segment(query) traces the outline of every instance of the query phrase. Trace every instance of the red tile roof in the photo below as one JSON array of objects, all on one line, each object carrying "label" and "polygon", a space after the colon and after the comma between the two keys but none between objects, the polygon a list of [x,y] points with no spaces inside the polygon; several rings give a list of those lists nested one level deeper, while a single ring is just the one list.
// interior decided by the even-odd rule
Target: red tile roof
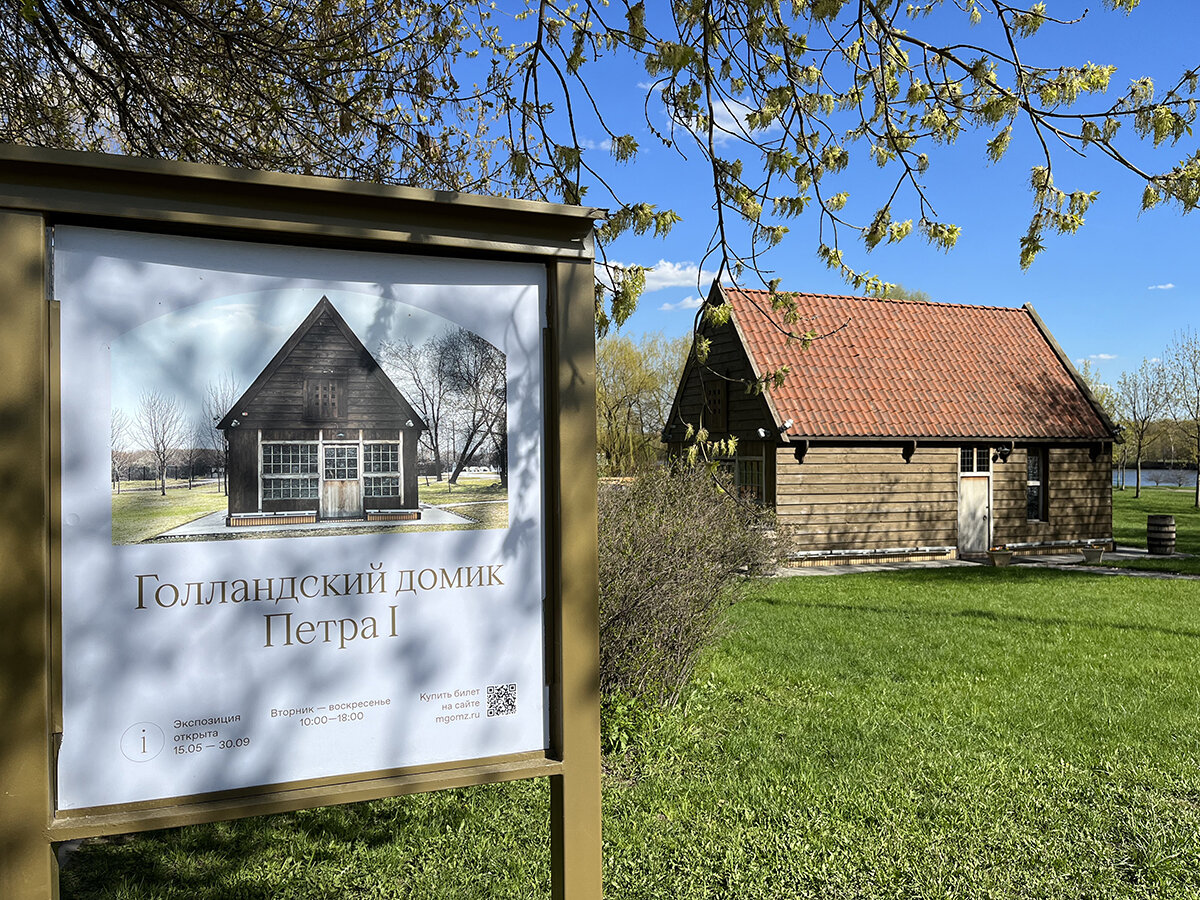
[{"label": "red tile roof", "polygon": [[[785,327],[781,312],[772,312],[769,292],[725,289],[735,322],[756,372],[761,375],[788,365],[790,372],[783,385],[768,394],[780,421],[794,420],[786,434],[795,437],[853,437],[1110,440],[1114,435],[1098,414],[1041,327],[1031,307],[1011,308],[794,293],[801,322]],[[786,339],[780,328],[823,335],[805,351],[799,341]]]}]

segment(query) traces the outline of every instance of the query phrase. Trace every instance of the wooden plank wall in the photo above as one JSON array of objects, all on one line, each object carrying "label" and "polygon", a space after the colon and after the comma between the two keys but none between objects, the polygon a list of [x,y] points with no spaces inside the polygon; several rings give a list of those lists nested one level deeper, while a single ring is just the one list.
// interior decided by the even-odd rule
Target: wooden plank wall
[{"label": "wooden plank wall", "polygon": [[899,445],[815,446],[798,463],[792,446],[779,447],[776,458],[777,500],[776,509],[780,525],[791,534],[796,551],[874,549],[925,546],[955,546],[957,538],[957,447],[918,447],[907,463]]},{"label": "wooden plank wall", "polygon": [[770,429],[773,424],[766,401],[761,395],[749,394],[736,382],[729,383],[727,393],[727,431],[712,433],[708,415],[704,415],[704,384],[720,375],[730,378],[752,381],[754,376],[747,357],[731,324],[710,331],[711,349],[704,368],[691,361],[667,429],[671,443],[684,441],[687,424],[699,426],[702,421],[710,428],[710,437],[719,439],[732,435],[744,440],[759,440],[757,429],[764,427]]},{"label": "wooden plank wall", "polygon": [[1006,543],[1108,539],[1112,536],[1111,452],[1101,453],[1093,460],[1087,447],[1049,448],[1047,472],[1048,502],[1048,522],[1031,522],[1026,520],[1026,483],[1027,461],[1025,448],[1017,447],[1006,462],[995,464],[993,473],[994,543]]},{"label": "wooden plank wall", "polygon": [[406,509],[416,509],[419,505],[419,488],[417,455],[418,431],[411,431],[404,437],[401,448],[402,456],[401,466],[403,474],[399,507]]},{"label": "wooden plank wall", "polygon": [[[325,315],[317,320],[254,399],[248,416],[243,416],[243,426],[286,428],[304,424],[316,426],[365,427],[402,426],[407,416],[372,376],[375,364],[350,345],[329,316]],[[323,374],[345,378],[347,396],[343,399],[342,418],[336,422],[306,422],[303,415],[305,378]]]},{"label": "wooden plank wall", "polygon": [[231,514],[258,512],[258,429],[237,427],[226,431],[229,444],[229,461],[227,474],[229,499],[228,510]]}]

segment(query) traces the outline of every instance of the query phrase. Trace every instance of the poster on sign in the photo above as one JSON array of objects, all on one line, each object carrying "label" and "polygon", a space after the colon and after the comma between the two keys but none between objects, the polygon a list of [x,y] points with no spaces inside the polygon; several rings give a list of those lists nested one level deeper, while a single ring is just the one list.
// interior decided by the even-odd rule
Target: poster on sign
[{"label": "poster on sign", "polygon": [[61,308],[62,734],[57,773],[58,809],[78,810],[301,782],[308,783],[545,750],[549,744],[545,673],[545,538],[543,514],[543,345],[546,273],[544,265],[305,248],[60,226],[53,235],[53,292]]}]

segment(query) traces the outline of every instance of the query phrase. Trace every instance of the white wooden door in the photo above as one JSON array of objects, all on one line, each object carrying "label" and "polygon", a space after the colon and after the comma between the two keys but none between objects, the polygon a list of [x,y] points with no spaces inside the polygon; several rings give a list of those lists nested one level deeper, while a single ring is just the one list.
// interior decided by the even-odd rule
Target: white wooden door
[{"label": "white wooden door", "polygon": [[958,503],[958,548],[960,555],[978,555],[988,551],[990,535],[989,479],[986,475],[962,475],[960,479]]}]

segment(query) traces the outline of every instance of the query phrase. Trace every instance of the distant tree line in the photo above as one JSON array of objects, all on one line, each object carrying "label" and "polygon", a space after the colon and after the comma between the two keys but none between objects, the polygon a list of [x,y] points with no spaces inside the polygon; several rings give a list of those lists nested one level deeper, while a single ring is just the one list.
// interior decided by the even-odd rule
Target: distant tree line
[{"label": "distant tree line", "polygon": [[189,419],[183,404],[174,396],[152,389],[143,390],[134,410],[113,409],[111,416],[110,445],[110,473],[113,490],[119,494],[125,481],[155,481],[160,494],[165,495],[169,479],[187,479],[189,490],[197,478],[215,477],[220,486],[226,469],[226,449],[223,435],[214,425],[233,404],[240,392],[231,374],[208,384],[199,417]]},{"label": "distant tree line", "polygon": [[[1143,466],[1151,462],[1167,467],[1183,466],[1194,469],[1200,464],[1200,333],[1187,328],[1176,333],[1161,357],[1143,359],[1139,367],[1121,373],[1114,385],[1103,384],[1089,363],[1085,362],[1080,371],[1101,404],[1123,431],[1123,438],[1114,456],[1114,463],[1120,467],[1119,488],[1124,489],[1124,471],[1131,466],[1135,470],[1134,496],[1140,496]],[[1193,503],[1200,509],[1200,484],[1198,480]]]},{"label": "distant tree line", "polygon": [[622,335],[610,335],[598,340],[596,385],[598,460],[601,474],[613,476],[627,475],[652,467],[666,456],[661,438],[691,343],[691,335],[670,339],[657,332],[636,340]]}]

